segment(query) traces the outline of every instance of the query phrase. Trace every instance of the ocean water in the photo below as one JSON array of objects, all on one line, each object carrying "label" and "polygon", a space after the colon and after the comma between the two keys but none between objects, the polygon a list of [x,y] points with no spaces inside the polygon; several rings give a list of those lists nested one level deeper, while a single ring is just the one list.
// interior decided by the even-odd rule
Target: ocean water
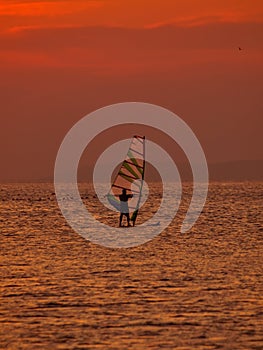
[{"label": "ocean water", "polygon": [[[201,216],[190,232],[181,235],[180,227],[191,197],[191,184],[184,184],[182,202],[176,217],[167,229],[154,239],[138,247],[113,249],[93,244],[77,234],[68,226],[58,207],[52,184],[2,184],[0,194],[1,215],[0,220],[0,279],[0,349],[185,349],[263,349],[263,286],[262,281],[263,183],[211,183],[207,201]],[[112,225],[118,225],[118,216],[102,209],[88,184],[81,184],[80,189],[84,202],[97,218]],[[160,202],[160,192],[158,184],[153,184],[149,199],[143,208],[138,222],[155,214]]]}]

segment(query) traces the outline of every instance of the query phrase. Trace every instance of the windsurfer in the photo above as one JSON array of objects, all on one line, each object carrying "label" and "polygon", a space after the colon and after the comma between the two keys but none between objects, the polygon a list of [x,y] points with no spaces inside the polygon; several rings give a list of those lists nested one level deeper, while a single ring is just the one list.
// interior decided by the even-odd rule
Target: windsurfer
[{"label": "windsurfer", "polygon": [[120,227],[123,226],[122,223],[123,216],[126,216],[127,220],[128,226],[132,226],[130,224],[129,209],[128,204],[128,200],[134,196],[131,194],[127,194],[126,189],[123,189],[121,195],[119,195],[120,203],[120,214],[119,225]]}]

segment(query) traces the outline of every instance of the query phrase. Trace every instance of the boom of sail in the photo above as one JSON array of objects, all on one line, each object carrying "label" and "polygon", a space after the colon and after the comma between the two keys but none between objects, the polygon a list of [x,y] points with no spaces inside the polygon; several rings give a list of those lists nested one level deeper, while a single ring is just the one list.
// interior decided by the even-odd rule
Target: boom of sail
[{"label": "boom of sail", "polygon": [[133,194],[133,198],[128,204],[129,212],[132,213],[131,220],[134,227],[138,213],[142,196],[142,192],[145,169],[145,137],[143,136],[134,135],[131,141],[126,157],[122,163],[118,172],[113,182],[110,190],[107,196],[109,202],[113,207],[119,211],[121,211],[121,202],[119,196],[124,188],[128,195]]}]

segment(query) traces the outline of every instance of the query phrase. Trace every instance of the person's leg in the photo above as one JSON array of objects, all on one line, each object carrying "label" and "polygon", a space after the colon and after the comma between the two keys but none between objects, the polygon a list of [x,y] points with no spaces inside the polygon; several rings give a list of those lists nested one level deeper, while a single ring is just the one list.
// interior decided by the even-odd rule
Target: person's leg
[{"label": "person's leg", "polygon": [[130,224],[130,220],[129,213],[126,214],[128,226],[132,226]]},{"label": "person's leg", "polygon": [[120,213],[119,223],[119,227],[123,226],[122,225],[123,213]]}]

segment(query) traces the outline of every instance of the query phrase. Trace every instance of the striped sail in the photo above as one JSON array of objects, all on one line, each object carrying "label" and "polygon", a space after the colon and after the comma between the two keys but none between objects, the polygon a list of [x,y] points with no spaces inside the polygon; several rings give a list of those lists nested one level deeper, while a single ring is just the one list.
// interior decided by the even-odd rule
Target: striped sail
[{"label": "striped sail", "polygon": [[134,226],[137,217],[141,199],[145,168],[145,137],[135,135],[132,139],[125,159],[121,165],[119,170],[113,182],[110,190],[107,196],[109,203],[115,208],[119,211],[121,211],[121,202],[118,196],[121,194],[123,189],[126,189],[127,195],[133,194],[133,200],[128,202],[128,208],[130,213],[132,213],[131,220]]}]

